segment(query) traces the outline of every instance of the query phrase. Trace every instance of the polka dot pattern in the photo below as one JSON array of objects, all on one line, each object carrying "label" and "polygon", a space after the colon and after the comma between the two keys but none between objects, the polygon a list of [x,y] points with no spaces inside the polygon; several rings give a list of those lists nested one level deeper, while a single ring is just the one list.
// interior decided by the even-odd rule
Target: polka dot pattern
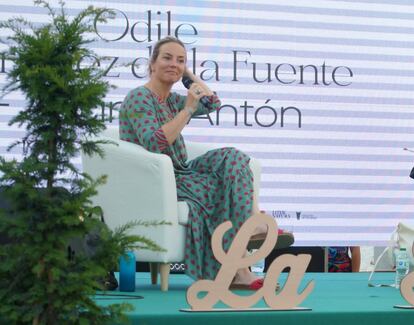
[{"label": "polka dot pattern", "polygon": [[[253,198],[253,176],[249,166],[249,156],[234,148],[223,148],[209,151],[203,155],[187,162],[187,153],[184,141],[181,135],[172,145],[165,144],[166,140],[160,127],[169,121],[184,108],[185,97],[175,93],[171,93],[166,102],[161,101],[157,96],[143,86],[129,92],[125,99],[120,112],[120,139],[140,144],[148,150],[169,155],[173,163],[177,187],[178,200],[187,202],[189,206],[189,221],[186,230],[186,241],[185,262],[187,266],[186,273],[194,279],[214,279],[220,266],[214,257],[211,247],[211,236],[217,226],[226,221],[230,220],[234,226],[225,235],[223,239],[223,246],[226,251],[229,247],[236,233],[246,219],[251,215]],[[217,109],[221,103],[215,95],[211,100],[213,110]]]}]

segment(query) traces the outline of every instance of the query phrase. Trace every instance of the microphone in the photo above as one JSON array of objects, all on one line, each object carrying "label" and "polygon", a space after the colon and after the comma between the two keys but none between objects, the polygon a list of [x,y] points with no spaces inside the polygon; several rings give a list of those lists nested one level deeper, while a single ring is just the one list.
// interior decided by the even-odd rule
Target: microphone
[{"label": "microphone", "polygon": [[[413,167],[410,173],[410,178],[414,179],[414,167]],[[407,148],[403,148],[403,150],[408,151],[414,153],[414,150],[411,150]]]},{"label": "microphone", "polygon": [[[182,82],[185,88],[189,89],[191,85],[192,85],[194,81],[189,77],[187,75],[183,75],[182,80]],[[209,108],[210,108],[210,102],[207,96],[202,96],[200,99],[200,101],[203,105],[204,107]]]}]

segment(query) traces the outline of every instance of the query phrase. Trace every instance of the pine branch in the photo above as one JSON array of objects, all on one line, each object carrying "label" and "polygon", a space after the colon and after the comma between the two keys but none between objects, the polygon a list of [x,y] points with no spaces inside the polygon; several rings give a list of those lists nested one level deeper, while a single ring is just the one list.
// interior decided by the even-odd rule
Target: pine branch
[{"label": "pine branch", "polygon": [[94,154],[98,154],[100,158],[104,158],[105,154],[105,152],[100,145],[104,145],[108,144],[113,145],[119,145],[115,142],[110,140],[93,140],[95,141],[89,140],[85,140],[80,143],[81,150],[86,154],[86,155],[91,156]]},{"label": "pine branch", "polygon": [[[106,95],[111,86],[102,79],[103,71],[96,67],[78,68],[80,60],[85,56],[96,56],[86,45],[94,41],[87,34],[93,31],[93,21],[105,22],[112,14],[105,9],[89,7],[70,19],[64,9],[64,2],[60,1],[60,9],[52,8],[47,1],[36,0],[35,4],[45,8],[52,22],[38,27],[23,18],[16,18],[0,23],[0,28],[8,28],[13,34],[1,42],[10,45],[4,56],[14,64],[8,74],[8,82],[3,89],[5,93],[18,90],[26,96],[28,105],[10,120],[10,124],[24,126],[26,133],[22,139],[12,144],[9,149],[21,144],[25,146],[23,161],[7,161],[0,156],[0,184],[4,189],[4,195],[11,203],[0,218],[0,232],[16,239],[0,248],[0,258],[8,263],[0,263],[0,315],[7,315],[7,323],[76,324],[81,321],[97,324],[117,322],[125,309],[124,305],[99,306],[90,298],[97,286],[97,281],[127,248],[139,247],[149,249],[162,249],[144,237],[127,235],[126,231],[139,223],[128,225],[111,233],[98,219],[86,217],[100,212],[91,207],[91,198],[107,178],[101,177],[95,180],[89,176],[79,172],[71,161],[82,149],[88,154],[103,154],[101,146],[110,142],[93,141],[93,137],[106,128],[104,122],[95,116],[94,109],[101,106]],[[93,259],[77,258],[72,261],[67,258],[67,244],[74,238],[83,238],[97,227],[100,231],[104,248]]]}]

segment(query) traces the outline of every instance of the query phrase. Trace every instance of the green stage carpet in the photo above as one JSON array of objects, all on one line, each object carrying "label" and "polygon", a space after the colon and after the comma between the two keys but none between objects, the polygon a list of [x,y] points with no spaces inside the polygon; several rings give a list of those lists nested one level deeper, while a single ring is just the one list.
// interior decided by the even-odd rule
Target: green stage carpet
[{"label": "green stage carpet", "polygon": [[[128,314],[131,324],[148,325],[169,325],[173,324],[198,325],[228,325],[232,324],[243,325],[298,324],[305,325],[309,324],[316,325],[348,324],[381,325],[414,324],[414,310],[403,310],[392,308],[396,304],[407,305],[396,288],[369,288],[367,285],[368,273],[349,273],[345,274],[323,273],[308,273],[301,284],[305,284],[312,279],[316,281],[315,289],[300,306],[313,308],[311,311],[295,311],[283,312],[279,311],[219,313],[188,313],[180,312],[180,308],[189,308],[186,302],[186,290],[192,282],[186,275],[170,275],[170,287],[168,292],[161,292],[158,285],[153,287],[150,283],[149,273],[137,273],[136,282],[136,291],[132,293],[111,292],[117,294],[131,294],[144,296],[141,300],[120,299],[102,300],[103,296],[97,297],[99,304],[106,305],[111,303],[128,302],[133,306],[134,310]],[[392,283],[394,273],[380,273],[375,278],[381,283]],[[263,300],[254,307],[266,307]],[[283,274],[281,278],[282,283],[287,274]],[[246,291],[239,294],[249,294]]]}]

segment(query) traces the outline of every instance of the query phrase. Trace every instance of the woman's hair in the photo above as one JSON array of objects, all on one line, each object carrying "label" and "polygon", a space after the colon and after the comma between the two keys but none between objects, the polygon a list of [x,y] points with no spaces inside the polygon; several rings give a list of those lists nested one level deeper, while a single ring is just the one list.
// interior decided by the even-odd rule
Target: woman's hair
[{"label": "woman's hair", "polygon": [[177,38],[170,36],[168,36],[161,39],[155,44],[150,60],[148,67],[149,73],[150,76],[152,72],[151,70],[151,66],[157,59],[159,55],[161,46],[168,43],[176,43],[183,47],[185,51],[185,46],[183,42]]}]

